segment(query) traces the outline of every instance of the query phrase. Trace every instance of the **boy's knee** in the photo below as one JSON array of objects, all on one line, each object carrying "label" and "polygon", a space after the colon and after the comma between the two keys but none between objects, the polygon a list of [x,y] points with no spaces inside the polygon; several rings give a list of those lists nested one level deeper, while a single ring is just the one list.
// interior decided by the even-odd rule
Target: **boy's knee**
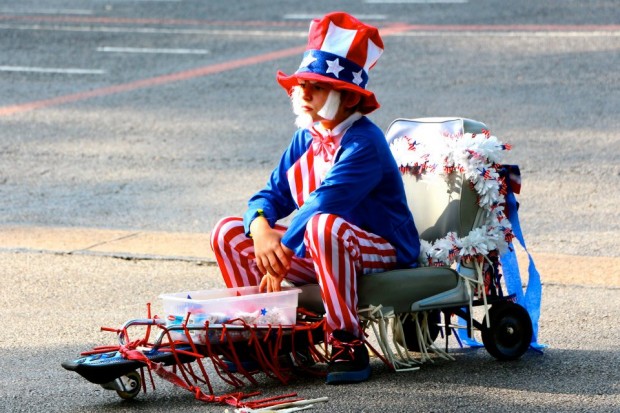
[{"label": "boy's knee", "polygon": [[305,240],[306,244],[320,243],[329,238],[336,240],[347,238],[345,234],[349,234],[350,224],[343,218],[334,214],[324,213],[313,216],[308,222],[306,226]]},{"label": "boy's knee", "polygon": [[339,220],[344,221],[339,216],[332,214],[326,213],[314,215],[309,221],[306,226],[306,231],[311,234],[318,231],[322,233],[327,229],[331,229],[337,224]]},{"label": "boy's knee", "polygon": [[215,225],[211,233],[211,237],[210,241],[212,246],[219,244],[225,239],[226,239],[228,234],[233,230],[239,231],[239,227],[243,233],[244,231],[243,226],[243,222],[242,218],[236,217],[227,217],[219,220]]}]

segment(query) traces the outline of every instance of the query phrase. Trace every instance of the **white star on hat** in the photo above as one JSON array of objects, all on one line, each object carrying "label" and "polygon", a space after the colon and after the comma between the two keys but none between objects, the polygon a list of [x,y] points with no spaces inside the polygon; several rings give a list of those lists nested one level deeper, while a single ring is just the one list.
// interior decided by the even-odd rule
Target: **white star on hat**
[{"label": "white star on hat", "polygon": [[362,75],[363,71],[363,69],[358,72],[351,72],[353,73],[353,77],[352,82],[359,86],[363,81]]},{"label": "white star on hat", "polygon": [[338,78],[339,78],[339,74],[343,69],[344,71],[344,67],[340,66],[339,62],[339,58],[336,58],[336,59],[332,61],[326,60],[328,67],[326,71],[326,74],[332,73]]},{"label": "white star on hat", "polygon": [[309,54],[305,56],[300,64],[299,68],[303,68],[307,67],[315,61],[318,59],[311,54],[313,53],[309,53]]}]

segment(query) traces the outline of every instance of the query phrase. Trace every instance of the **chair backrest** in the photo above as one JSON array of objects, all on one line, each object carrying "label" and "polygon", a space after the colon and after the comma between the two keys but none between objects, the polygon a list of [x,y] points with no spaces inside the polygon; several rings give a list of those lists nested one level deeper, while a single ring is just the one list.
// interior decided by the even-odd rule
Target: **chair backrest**
[{"label": "chair backrest", "polygon": [[[484,219],[482,210],[477,203],[477,195],[466,178],[461,173],[452,173],[448,175],[411,173],[411,169],[407,170],[407,165],[402,165],[402,154],[395,153],[393,144],[400,138],[406,138],[410,144],[414,142],[418,147],[422,147],[428,151],[445,151],[446,146],[440,142],[452,135],[467,133],[482,133],[486,127],[483,123],[468,119],[458,118],[422,118],[418,119],[397,119],[391,124],[386,133],[386,137],[391,145],[397,162],[403,171],[403,177],[408,203],[421,239],[431,242],[444,237],[449,232],[454,232],[459,236],[465,236]],[[436,155],[446,156],[451,154],[437,153]]]}]

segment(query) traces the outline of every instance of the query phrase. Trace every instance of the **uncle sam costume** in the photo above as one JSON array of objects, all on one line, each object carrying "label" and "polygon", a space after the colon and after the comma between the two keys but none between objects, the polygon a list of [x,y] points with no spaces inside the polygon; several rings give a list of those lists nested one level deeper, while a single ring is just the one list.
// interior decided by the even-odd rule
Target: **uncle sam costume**
[{"label": "uncle sam costume", "polygon": [[[230,217],[219,220],[212,233],[211,244],[227,287],[258,285],[263,275],[259,272],[255,262],[253,242],[249,230],[251,222],[259,215],[264,216],[272,227],[283,232],[281,243],[296,252],[285,279],[295,284],[319,283],[324,304],[327,331],[344,330],[360,338],[362,333],[357,314],[357,277],[369,273],[416,266],[420,247],[418,234],[406,200],[401,175],[381,130],[364,115],[379,107],[374,94],[365,88],[368,78],[368,71],[377,61],[383,50],[383,43],[376,28],[363,24],[348,14],[335,12],[311,23],[307,49],[299,69],[289,77],[278,71],[277,80],[289,93],[299,79],[329,83],[334,89],[354,91],[362,97],[359,110],[332,130],[326,130],[318,123],[308,129],[298,129],[265,186],[250,199],[245,217]],[[277,224],[279,220],[295,212],[288,227]]]}]

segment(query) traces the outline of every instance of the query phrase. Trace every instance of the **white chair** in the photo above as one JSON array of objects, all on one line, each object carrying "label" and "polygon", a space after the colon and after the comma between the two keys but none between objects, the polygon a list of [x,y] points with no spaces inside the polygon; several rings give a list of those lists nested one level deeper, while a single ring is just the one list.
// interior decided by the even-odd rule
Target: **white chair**
[{"label": "white chair", "polygon": [[[489,134],[484,123],[462,118],[426,118],[422,119],[396,119],[385,132],[393,154],[402,170],[407,199],[423,244],[420,267],[365,275],[358,278],[358,310],[365,328],[373,330],[384,355],[397,370],[416,368],[417,364],[431,359],[429,352],[451,359],[447,351],[437,347],[434,343],[441,327],[447,337],[456,326],[450,324],[450,315],[455,314],[461,317],[470,336],[475,328],[481,330],[484,346],[497,359],[517,359],[528,349],[532,334],[531,320],[524,308],[500,296],[497,289],[490,295],[485,287],[484,267],[494,263],[489,259],[490,251],[505,248],[507,244],[501,239],[510,228],[497,206],[491,207],[480,201],[482,195],[488,203],[496,196],[497,170],[479,171],[489,177],[489,182],[477,177],[471,156],[486,155],[493,158],[496,154],[493,146],[502,144]],[[303,286],[299,305],[317,313],[324,313],[318,285]],[[474,319],[472,308],[480,305],[485,313],[482,324]],[[506,227],[501,229],[497,222],[498,216]],[[408,350],[420,353],[419,357],[413,357]],[[415,145],[417,152],[406,152]],[[445,315],[440,323],[440,313]],[[450,164],[457,165],[452,171]]]}]

